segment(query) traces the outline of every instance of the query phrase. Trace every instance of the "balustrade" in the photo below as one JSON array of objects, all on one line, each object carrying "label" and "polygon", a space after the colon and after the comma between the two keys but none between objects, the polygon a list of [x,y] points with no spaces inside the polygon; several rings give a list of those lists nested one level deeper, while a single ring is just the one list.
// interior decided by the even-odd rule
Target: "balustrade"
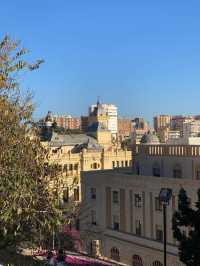
[{"label": "balustrade", "polygon": [[198,145],[166,145],[162,144],[164,145],[134,145],[133,150],[133,154],[136,155],[142,154],[148,156],[186,156],[191,157],[200,156],[200,146]]}]

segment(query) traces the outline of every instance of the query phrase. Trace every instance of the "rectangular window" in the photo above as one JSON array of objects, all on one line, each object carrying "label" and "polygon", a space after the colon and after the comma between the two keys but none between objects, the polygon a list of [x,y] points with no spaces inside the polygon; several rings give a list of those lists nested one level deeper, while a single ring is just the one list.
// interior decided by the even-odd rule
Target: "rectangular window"
[{"label": "rectangular window", "polygon": [[200,178],[200,169],[197,169],[196,172],[196,179],[199,180]]},{"label": "rectangular window", "polygon": [[90,195],[91,193],[91,199],[96,199],[96,188],[91,188]]},{"label": "rectangular window", "polygon": [[74,170],[78,170],[79,164],[75,164],[74,166]]},{"label": "rectangular window", "polygon": [[112,161],[112,168],[115,168],[115,161]]},{"label": "rectangular window", "polygon": [[58,165],[58,169],[59,171],[63,171],[63,166],[62,165]]},{"label": "rectangular window", "polygon": [[128,161],[125,161],[125,167],[128,167]]},{"label": "rectangular window", "polygon": [[179,169],[174,169],[173,172],[173,177],[176,178],[182,178],[182,171]]},{"label": "rectangular window", "polygon": [[113,193],[113,203],[119,203],[119,192],[117,191],[113,191],[112,195]]},{"label": "rectangular window", "polygon": [[96,221],[96,211],[92,210],[91,213],[91,223],[92,225],[96,225],[97,224]]},{"label": "rectangular window", "polygon": [[160,169],[158,167],[154,167],[153,170],[153,176],[158,177],[160,177]]},{"label": "rectangular window", "polygon": [[141,208],[142,206],[142,196],[141,198],[140,194],[135,194],[135,207],[137,208]]},{"label": "rectangular window", "polygon": [[163,231],[161,226],[160,225],[156,225],[156,240],[162,242],[163,240]]},{"label": "rectangular window", "polygon": [[119,231],[119,216],[115,215],[113,217],[113,229],[117,231]]},{"label": "rectangular window", "polygon": [[159,198],[160,197],[155,197],[155,210],[158,211],[162,211],[162,203]]},{"label": "rectangular window", "polygon": [[67,172],[68,168],[68,165],[66,163],[63,168],[63,171]]},{"label": "rectangular window", "polygon": [[74,189],[74,201],[79,201],[79,187],[78,187]]},{"label": "rectangular window", "polygon": [[69,188],[68,187],[64,189],[63,192],[63,202],[66,203],[69,201]]},{"label": "rectangular window", "polygon": [[69,166],[69,170],[72,171],[73,169],[73,165],[71,163]]},{"label": "rectangular window", "polygon": [[142,229],[140,220],[136,220],[136,225],[135,223],[136,228],[135,232],[136,230],[136,235],[139,236],[141,236],[141,233]]},{"label": "rectangular window", "polygon": [[124,161],[121,161],[121,167],[124,167]]},{"label": "rectangular window", "polygon": [[117,161],[117,166],[119,169],[119,161]]}]

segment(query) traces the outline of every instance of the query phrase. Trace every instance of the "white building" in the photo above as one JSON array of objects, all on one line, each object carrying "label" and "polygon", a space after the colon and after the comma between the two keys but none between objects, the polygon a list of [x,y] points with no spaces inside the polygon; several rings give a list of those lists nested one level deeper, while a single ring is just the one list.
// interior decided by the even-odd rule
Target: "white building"
[{"label": "white building", "polygon": [[111,131],[113,136],[116,137],[118,130],[118,109],[115,105],[111,104],[102,104],[98,103],[95,105],[91,105],[89,108],[89,116],[94,112],[95,108],[99,107],[98,108],[98,114],[103,113],[101,114],[106,114],[108,116],[107,127],[108,127],[107,129]]},{"label": "white building", "polygon": [[169,138],[167,142],[167,144],[180,145],[200,145],[200,122],[199,120],[196,120],[187,122],[189,121],[183,123],[183,129],[182,136],[181,136],[178,138]]}]

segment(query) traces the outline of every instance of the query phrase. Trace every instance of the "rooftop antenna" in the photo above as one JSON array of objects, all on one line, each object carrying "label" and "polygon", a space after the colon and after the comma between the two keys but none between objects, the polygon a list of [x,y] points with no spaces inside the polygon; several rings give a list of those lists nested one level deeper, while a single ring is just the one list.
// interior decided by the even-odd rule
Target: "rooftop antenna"
[{"label": "rooftop antenna", "polygon": [[97,99],[97,106],[101,105],[100,104],[100,96],[98,96]]}]

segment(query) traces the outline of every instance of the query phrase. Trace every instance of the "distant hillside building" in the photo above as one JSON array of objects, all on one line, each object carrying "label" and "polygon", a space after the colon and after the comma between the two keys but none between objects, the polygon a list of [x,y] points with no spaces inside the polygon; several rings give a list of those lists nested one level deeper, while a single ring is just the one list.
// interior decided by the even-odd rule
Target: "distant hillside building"
[{"label": "distant hillside building", "polygon": [[87,116],[81,116],[81,131],[83,132],[87,132],[89,124],[89,117]]},{"label": "distant hillside building", "polygon": [[118,118],[118,138],[120,141],[124,141],[123,140],[131,137],[131,133],[133,129],[132,128],[132,123],[130,119],[124,118]]},{"label": "distant hillside building", "polygon": [[170,128],[171,118],[171,116],[169,115],[161,115],[154,117],[154,128],[156,132],[160,129],[168,127]]},{"label": "distant hillside building", "polygon": [[145,118],[134,118],[136,119],[132,120],[132,127],[131,140],[132,144],[140,144],[141,139],[145,133],[146,134],[150,129],[150,128],[148,124],[144,119]]},{"label": "distant hillside building", "polygon": [[76,117],[72,117],[71,115],[53,115],[53,119],[57,124],[58,127],[62,127],[63,128],[72,130],[76,129],[80,129],[81,127],[81,119]]},{"label": "distant hillside building", "polygon": [[192,122],[194,120],[193,116],[172,116],[171,121],[171,128],[172,130],[176,130],[180,131],[181,136],[183,136],[183,124],[186,122]]},{"label": "distant hillside building", "polygon": [[161,143],[165,143],[172,140],[177,139],[179,139],[181,136],[181,134],[179,130],[172,130],[168,127],[164,127],[166,128],[162,128],[158,129],[157,134],[159,136],[160,140]]}]

